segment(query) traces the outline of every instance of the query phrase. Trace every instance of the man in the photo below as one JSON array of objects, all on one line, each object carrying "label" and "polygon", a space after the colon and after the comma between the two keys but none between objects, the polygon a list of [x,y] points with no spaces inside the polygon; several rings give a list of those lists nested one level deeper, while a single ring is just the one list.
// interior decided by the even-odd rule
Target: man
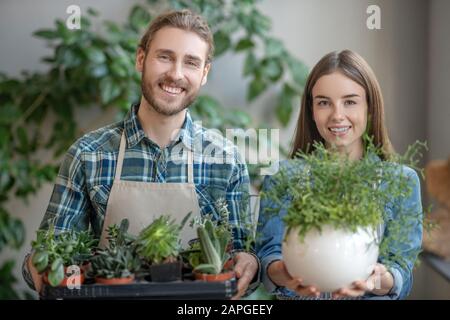
[{"label": "man", "polygon": [[[157,215],[169,213],[179,220],[190,211],[195,215],[218,214],[214,203],[223,197],[226,201],[229,212],[229,222],[233,226],[235,271],[238,279],[238,294],[233,298],[239,298],[258,284],[259,274],[259,261],[253,253],[246,252],[244,244],[249,233],[247,228],[250,217],[245,214],[248,210],[249,179],[246,166],[235,146],[221,136],[208,134],[206,130],[192,121],[187,109],[193,103],[201,87],[206,83],[213,52],[213,38],[207,23],[199,16],[187,10],[169,12],[157,17],[151,24],[142,38],[136,53],[136,69],[142,73],[142,96],[139,104],[133,105],[125,120],[87,134],[78,140],[69,150],[61,166],[48,208],[40,227],[45,230],[51,224],[59,231],[71,229],[83,230],[90,227],[96,235],[104,239],[106,227],[126,217],[130,220],[130,230],[136,234]],[[41,279],[27,257],[24,264],[24,277],[38,292],[41,287]],[[215,155],[222,154],[227,161],[217,163],[204,154],[204,149],[214,147]],[[181,236],[184,243],[194,236],[191,229]],[[183,157],[178,157],[181,149]]]}]

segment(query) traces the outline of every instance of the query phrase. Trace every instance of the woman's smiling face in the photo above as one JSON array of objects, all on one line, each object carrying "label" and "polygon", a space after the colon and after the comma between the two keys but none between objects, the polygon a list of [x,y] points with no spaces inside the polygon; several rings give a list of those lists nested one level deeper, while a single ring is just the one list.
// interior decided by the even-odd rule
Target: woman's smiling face
[{"label": "woman's smiling face", "polygon": [[365,89],[356,82],[337,71],[319,78],[312,89],[313,105],[313,118],[320,134],[325,141],[328,148],[332,145],[336,146],[340,152],[348,154],[351,159],[359,159],[363,154],[363,145],[362,136],[366,129],[367,123],[367,112],[368,108]]}]

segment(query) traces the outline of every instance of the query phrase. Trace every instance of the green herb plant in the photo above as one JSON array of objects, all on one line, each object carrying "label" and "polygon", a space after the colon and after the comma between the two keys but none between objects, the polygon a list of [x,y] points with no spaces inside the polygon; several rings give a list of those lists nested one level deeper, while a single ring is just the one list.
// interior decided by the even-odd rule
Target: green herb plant
[{"label": "green herb plant", "polygon": [[[282,218],[286,226],[286,236],[291,229],[298,228],[299,238],[303,241],[306,234],[311,230],[316,229],[320,231],[326,225],[339,229],[356,232],[358,228],[371,227],[377,229],[389,220],[389,237],[380,238],[380,255],[386,255],[394,242],[406,243],[408,239],[407,231],[409,226],[423,223],[422,212],[411,212],[412,208],[402,208],[400,199],[410,196],[413,188],[410,178],[402,171],[402,165],[407,165],[412,168],[418,170],[423,178],[423,171],[417,167],[418,157],[422,156],[421,152],[427,145],[418,141],[410,146],[404,155],[395,155],[387,161],[380,160],[381,149],[375,146],[370,138],[364,136],[365,153],[362,159],[356,161],[352,161],[338,153],[333,147],[328,149],[321,143],[315,143],[311,153],[299,152],[296,158],[292,160],[273,177],[272,186],[263,192],[260,197],[270,199],[275,205],[265,210],[269,217],[273,214],[279,215],[280,210],[285,209],[288,213]],[[393,219],[389,214],[388,207],[402,214]],[[415,256],[420,252],[410,252]]]}]

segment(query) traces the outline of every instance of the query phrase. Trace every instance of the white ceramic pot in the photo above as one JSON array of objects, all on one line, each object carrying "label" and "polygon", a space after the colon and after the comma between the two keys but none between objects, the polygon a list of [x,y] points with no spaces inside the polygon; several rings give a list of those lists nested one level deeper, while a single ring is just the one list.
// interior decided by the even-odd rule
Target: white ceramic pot
[{"label": "white ceramic pot", "polygon": [[316,229],[310,231],[306,234],[303,242],[300,242],[297,228],[290,231],[282,245],[283,260],[289,273],[294,277],[302,278],[305,285],[313,285],[322,292],[332,292],[340,288],[347,287],[357,280],[365,280],[370,275],[377,260],[379,251],[376,230],[371,228],[360,229],[355,233],[335,229],[326,225],[320,234]]}]

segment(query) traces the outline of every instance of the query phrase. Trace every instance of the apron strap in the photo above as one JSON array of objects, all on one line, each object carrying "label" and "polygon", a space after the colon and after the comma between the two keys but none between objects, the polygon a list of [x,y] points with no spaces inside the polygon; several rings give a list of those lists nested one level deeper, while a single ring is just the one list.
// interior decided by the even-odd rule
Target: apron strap
[{"label": "apron strap", "polygon": [[124,131],[121,136],[119,151],[117,163],[116,167],[116,171],[114,181],[120,181],[123,163],[124,156],[125,152],[126,142]]},{"label": "apron strap", "polygon": [[187,162],[188,168],[188,183],[194,184],[193,171],[193,166],[194,168],[193,159],[193,152],[194,151],[190,150],[188,152],[188,164]]}]

